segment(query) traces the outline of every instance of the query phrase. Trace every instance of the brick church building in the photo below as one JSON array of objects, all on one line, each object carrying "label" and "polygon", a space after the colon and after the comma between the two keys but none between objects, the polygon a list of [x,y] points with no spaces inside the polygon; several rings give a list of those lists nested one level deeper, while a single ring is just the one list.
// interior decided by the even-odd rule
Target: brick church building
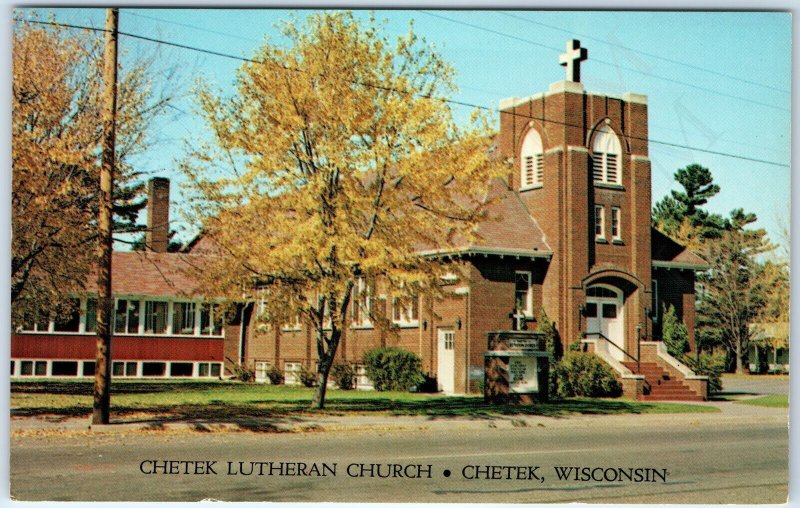
[{"label": "brick church building", "polygon": [[[459,245],[451,251],[419,252],[461,266],[460,275],[444,281],[447,297],[435,300],[424,297],[402,304],[376,293],[373,298],[363,280],[357,285],[352,314],[340,344],[339,358],[357,364],[359,386],[370,384],[358,362],[366,351],[381,346],[398,346],[420,355],[424,369],[446,393],[475,392],[482,378],[488,331],[511,329],[515,314],[528,330],[535,330],[543,311],[555,325],[565,350],[575,341],[598,355],[614,369],[628,397],[678,399],[706,398],[706,381],[668,355],[660,339],[661,315],[666,305],[672,305],[688,328],[690,347],[694,349],[694,273],[707,267],[703,260],[651,227],[651,168],[648,150],[648,97],[630,92],[618,97],[586,91],[580,82],[579,65],[587,56],[577,41],[569,41],[561,63],[567,67],[567,78],[530,97],[505,99],[500,102],[500,130],[493,150],[509,164],[506,178],[489,183],[489,219],[480,224],[476,243]],[[291,383],[302,366],[316,368],[316,350],[312,328],[301,322],[280,326],[265,325],[259,318],[258,304],[242,307],[236,318],[221,328],[214,325],[214,306],[191,298],[194,286],[181,269],[181,263],[202,261],[205,239],[194,242],[182,253],[165,253],[169,203],[154,192],[151,196],[152,236],[147,242],[151,252],[117,252],[114,256],[114,292],[117,298],[114,375],[134,377],[217,377],[232,373],[235,364],[254,369],[258,380],[265,379],[268,367],[277,366]],[[92,296],[82,296],[79,309],[68,327],[56,322],[30,326],[12,336],[12,376],[43,375],[93,375]],[[392,328],[372,326],[370,315],[387,316]],[[169,185],[162,179],[150,184],[154,191]],[[666,375],[671,380],[658,387]]]}]

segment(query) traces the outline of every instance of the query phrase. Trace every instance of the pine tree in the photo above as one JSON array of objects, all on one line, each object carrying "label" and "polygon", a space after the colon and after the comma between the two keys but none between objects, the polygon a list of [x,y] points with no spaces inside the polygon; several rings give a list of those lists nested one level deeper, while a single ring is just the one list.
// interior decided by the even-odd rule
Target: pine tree
[{"label": "pine tree", "polygon": [[654,205],[652,217],[654,225],[660,230],[669,236],[686,244],[693,244],[700,243],[710,238],[719,238],[722,231],[726,226],[725,220],[719,214],[712,214],[701,208],[708,200],[719,192],[719,186],[713,183],[713,178],[709,169],[697,164],[692,164],[676,171],[674,178],[683,187],[683,191],[672,190],[670,196],[666,196]]}]

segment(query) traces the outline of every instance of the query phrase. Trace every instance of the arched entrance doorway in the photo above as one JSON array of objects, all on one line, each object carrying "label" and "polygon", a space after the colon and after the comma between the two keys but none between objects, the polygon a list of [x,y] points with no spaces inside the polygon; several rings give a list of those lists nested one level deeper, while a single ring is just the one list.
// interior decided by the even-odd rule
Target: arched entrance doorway
[{"label": "arched entrance doorway", "polygon": [[586,306],[585,310],[586,322],[586,333],[590,337],[594,334],[601,334],[608,339],[611,344],[609,348],[610,354],[619,361],[625,360],[624,319],[623,294],[621,290],[612,286],[604,284],[595,284],[586,289]]}]

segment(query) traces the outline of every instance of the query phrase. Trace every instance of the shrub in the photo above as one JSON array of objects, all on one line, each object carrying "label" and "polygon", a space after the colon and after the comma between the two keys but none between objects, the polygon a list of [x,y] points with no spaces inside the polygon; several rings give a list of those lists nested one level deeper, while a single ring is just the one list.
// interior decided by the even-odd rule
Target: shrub
[{"label": "shrub", "polygon": [[355,371],[351,364],[347,363],[339,363],[332,366],[330,376],[338,388],[344,390],[352,390],[355,386]]},{"label": "shrub", "polygon": [[669,354],[679,360],[689,348],[688,339],[688,330],[686,326],[677,316],[674,305],[665,306],[664,308],[662,332],[663,340]]},{"label": "shrub", "polygon": [[316,373],[312,371],[303,365],[300,369],[298,373],[298,378],[301,384],[306,387],[312,387],[316,386],[317,382],[317,377]]},{"label": "shrub", "polygon": [[726,362],[726,358],[725,354],[700,353],[698,356],[687,355],[683,357],[683,362],[698,375],[705,375],[709,377],[708,386],[709,393],[718,392],[722,390],[721,374],[725,371]]},{"label": "shrub", "polygon": [[408,391],[424,382],[424,377],[421,370],[421,360],[415,353],[396,348],[378,348],[365,353],[364,360],[367,376],[372,380],[374,388],[379,391],[395,390],[400,391]]},{"label": "shrub", "polygon": [[273,365],[267,370],[266,375],[269,380],[271,384],[276,385],[283,384],[284,380],[284,376],[280,369]]},{"label": "shrub", "polygon": [[542,308],[539,316],[537,330],[537,331],[545,334],[545,343],[546,351],[550,353],[554,361],[560,359],[563,355],[563,347],[561,343],[560,337],[553,323],[549,319],[544,309]]},{"label": "shrub", "polygon": [[569,352],[554,367],[558,384],[557,395],[563,397],[583,396],[590,397],[616,397],[621,394],[622,388],[610,367],[598,357],[591,353]]},{"label": "shrub", "polygon": [[[431,376],[427,374],[423,374],[424,381],[417,387],[417,391],[421,393],[433,393],[438,392],[438,381],[436,377]],[[481,387],[481,393],[483,393],[483,389]]]},{"label": "shrub", "polygon": [[255,379],[255,371],[244,366],[236,364],[233,367],[233,377],[238,380],[244,382],[253,382]]}]

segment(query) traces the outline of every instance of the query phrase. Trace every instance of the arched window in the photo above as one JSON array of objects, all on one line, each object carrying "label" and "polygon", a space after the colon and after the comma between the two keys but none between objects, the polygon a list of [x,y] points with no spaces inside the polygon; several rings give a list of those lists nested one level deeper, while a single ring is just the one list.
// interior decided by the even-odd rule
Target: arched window
[{"label": "arched window", "polygon": [[531,128],[526,135],[522,144],[520,160],[520,188],[524,189],[542,185],[543,181],[543,147],[541,138],[538,132]]},{"label": "arched window", "polygon": [[607,287],[601,286],[591,286],[586,289],[586,295],[590,297],[609,298],[617,298],[619,297],[618,293],[611,289]]},{"label": "arched window", "polygon": [[592,162],[593,180],[597,182],[617,184],[621,184],[622,179],[621,146],[619,139],[612,129],[607,124],[599,128],[595,134],[592,146]]}]

